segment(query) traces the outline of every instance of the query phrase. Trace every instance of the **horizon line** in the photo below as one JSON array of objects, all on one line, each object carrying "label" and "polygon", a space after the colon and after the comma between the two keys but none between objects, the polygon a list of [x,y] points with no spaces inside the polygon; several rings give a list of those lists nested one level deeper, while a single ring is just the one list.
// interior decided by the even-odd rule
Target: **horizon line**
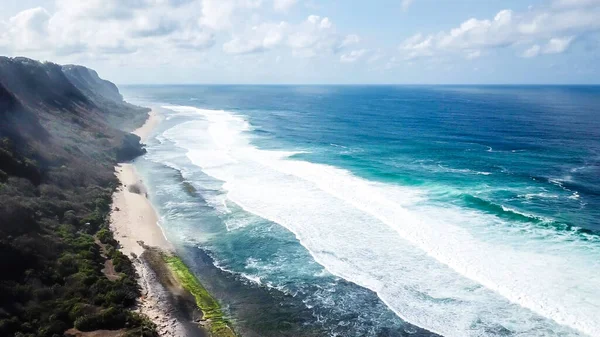
[{"label": "horizon line", "polygon": [[414,83],[415,84],[407,83],[116,83],[120,86],[589,86],[600,86],[600,82],[598,83],[420,83],[422,84]]}]

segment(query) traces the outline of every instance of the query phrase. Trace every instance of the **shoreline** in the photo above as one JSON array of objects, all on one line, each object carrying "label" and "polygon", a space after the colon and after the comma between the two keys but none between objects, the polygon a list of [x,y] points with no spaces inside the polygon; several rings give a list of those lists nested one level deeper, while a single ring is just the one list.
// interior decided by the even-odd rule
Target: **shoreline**
[{"label": "shoreline", "polygon": [[136,135],[141,138],[142,142],[146,141],[151,134],[158,125],[162,120],[160,116],[153,110],[148,113],[148,117],[145,122],[142,126],[132,131],[131,133]]},{"label": "shoreline", "polygon": [[123,163],[115,167],[117,177],[122,185],[117,190],[113,196],[113,209],[111,213],[111,228],[115,237],[119,242],[123,253],[129,256],[132,252],[138,256],[142,254],[145,249],[137,242],[142,242],[146,245],[154,247],[158,247],[166,251],[175,251],[170,242],[166,238],[164,233],[158,222],[158,216],[147,197],[147,191],[134,166],[130,163]]},{"label": "shoreline", "polygon": [[[122,163],[114,167],[116,175],[122,185],[114,192],[112,208],[110,215],[110,227],[115,239],[119,242],[120,250],[132,260],[138,275],[138,283],[142,291],[142,296],[138,301],[137,311],[149,317],[152,322],[156,324],[159,336],[170,337],[202,337],[209,336],[209,330],[199,324],[203,314],[198,308],[194,308],[193,296],[186,291],[180,281],[173,277],[173,271],[169,269],[162,256],[176,256],[174,247],[166,238],[163,230],[158,223],[158,215],[147,196],[147,190],[133,163]],[[144,125],[132,132],[141,138],[142,143],[147,140],[161,120],[160,116],[151,110]]]},{"label": "shoreline", "polygon": [[[163,230],[158,223],[158,215],[147,197],[147,190],[133,163],[121,163],[115,166],[116,175],[122,185],[113,193],[113,207],[110,215],[111,221],[111,230],[120,244],[122,252],[128,256],[133,253],[139,256],[144,250],[138,241],[146,245],[160,248],[166,251],[173,252],[174,248],[167,239]],[[161,120],[157,113],[151,110],[145,123],[131,133],[140,137],[142,143],[146,141]]]}]

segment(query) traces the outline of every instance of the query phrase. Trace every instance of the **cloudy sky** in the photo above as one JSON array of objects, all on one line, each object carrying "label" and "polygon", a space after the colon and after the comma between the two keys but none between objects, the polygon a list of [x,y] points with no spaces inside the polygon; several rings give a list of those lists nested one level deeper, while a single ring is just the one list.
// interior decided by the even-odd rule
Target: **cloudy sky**
[{"label": "cloudy sky", "polygon": [[121,84],[138,83],[399,83],[418,84],[441,83],[600,83],[600,0],[257,0],[0,0],[0,55],[23,56],[60,63],[77,63],[95,68],[105,77]]}]

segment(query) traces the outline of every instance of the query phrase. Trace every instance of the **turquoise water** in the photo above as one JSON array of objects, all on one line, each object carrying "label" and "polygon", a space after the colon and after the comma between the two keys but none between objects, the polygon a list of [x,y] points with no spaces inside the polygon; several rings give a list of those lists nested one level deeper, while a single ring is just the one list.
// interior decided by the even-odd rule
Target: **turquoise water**
[{"label": "turquoise water", "polygon": [[123,93],[132,102],[159,107],[164,120],[148,144],[148,154],[136,163],[150,188],[150,195],[161,216],[161,225],[185,258],[236,319],[236,328],[246,335],[277,336],[422,336],[436,334],[447,336],[563,336],[600,335],[600,223],[600,87],[532,87],[168,86],[164,87],[127,87]]}]

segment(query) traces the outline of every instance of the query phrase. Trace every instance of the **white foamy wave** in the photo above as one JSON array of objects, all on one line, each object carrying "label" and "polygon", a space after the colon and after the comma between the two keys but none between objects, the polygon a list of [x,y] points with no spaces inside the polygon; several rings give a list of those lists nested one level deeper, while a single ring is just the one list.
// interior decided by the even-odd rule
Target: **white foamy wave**
[{"label": "white foamy wave", "polygon": [[509,152],[514,153],[525,152],[526,150],[519,149],[509,150],[501,151],[503,150],[495,150],[491,147],[489,146],[485,146],[487,147],[486,152],[495,152],[493,153],[500,152]]},{"label": "white foamy wave", "polygon": [[[251,273],[237,272],[225,267],[219,263],[217,259],[213,259],[213,265],[220,270],[227,273],[232,275],[236,275],[241,277],[248,283],[257,284],[255,285],[264,286],[268,288],[277,290],[287,295],[294,295],[290,292],[284,287],[275,285],[271,282],[263,282],[261,276],[252,274]],[[197,248],[202,249],[201,246]]]},{"label": "white foamy wave", "polygon": [[437,165],[441,172],[459,173],[464,174],[488,175],[489,175],[493,174],[491,172],[479,171],[475,171],[468,169],[457,169],[444,166],[440,164]]},{"label": "white foamy wave", "polygon": [[558,195],[541,192],[542,193],[535,193],[521,194],[517,196],[519,198],[523,198],[527,200],[536,199],[558,199],[559,197]]},{"label": "white foamy wave", "polygon": [[242,216],[238,215],[236,216],[232,216],[224,220],[224,222],[228,231],[234,231],[245,227],[254,223],[255,223],[255,221],[254,217],[250,216]]},{"label": "white foamy wave", "polygon": [[583,166],[575,167],[569,170],[572,173],[576,173],[587,172],[600,169],[598,164],[594,164],[592,165],[587,165]]},{"label": "white foamy wave", "polygon": [[[237,273],[236,272],[225,267],[216,259],[211,256],[213,263],[214,266],[220,270],[229,274],[235,275],[239,274]],[[196,247],[201,250],[202,250],[202,247]]]},{"label": "white foamy wave", "polygon": [[262,282],[260,277],[252,275],[245,273],[241,273],[241,277],[242,276],[246,279],[258,285],[262,285]]},{"label": "white foamy wave", "polygon": [[500,205],[503,211],[512,213],[517,214],[526,218],[539,220],[540,221],[549,223],[552,222],[552,219],[540,216],[533,214],[520,211],[513,208],[507,207],[503,205]]},{"label": "white foamy wave", "polygon": [[158,135],[154,137],[161,145],[164,144],[165,140],[164,136],[160,135]]},{"label": "white foamy wave", "polygon": [[507,230],[508,226],[500,219],[473,211],[428,205],[423,192],[364,180],[338,168],[289,159],[288,153],[262,150],[252,146],[244,132],[249,129],[244,119],[226,112],[182,107],[169,107],[175,111],[197,116],[198,120],[180,124],[165,132],[164,136],[186,150],[190,160],[207,174],[223,182],[229,198],[247,211],[280,224],[292,231],[317,261],[332,273],[375,291],[388,306],[407,321],[447,336],[490,336],[506,334],[506,330],[528,336],[577,336],[577,332],[556,322],[591,335],[600,335],[599,308],[600,298],[600,248],[584,241],[557,238],[551,242],[541,241],[534,227],[527,232]]},{"label": "white foamy wave", "polygon": [[341,148],[346,149],[349,148],[345,146],[332,143],[330,143],[331,146]]},{"label": "white foamy wave", "polygon": [[552,178],[548,179],[549,182],[566,190],[568,190],[568,189],[564,187],[564,183],[567,182],[572,182],[572,176],[568,175],[558,178]]}]

